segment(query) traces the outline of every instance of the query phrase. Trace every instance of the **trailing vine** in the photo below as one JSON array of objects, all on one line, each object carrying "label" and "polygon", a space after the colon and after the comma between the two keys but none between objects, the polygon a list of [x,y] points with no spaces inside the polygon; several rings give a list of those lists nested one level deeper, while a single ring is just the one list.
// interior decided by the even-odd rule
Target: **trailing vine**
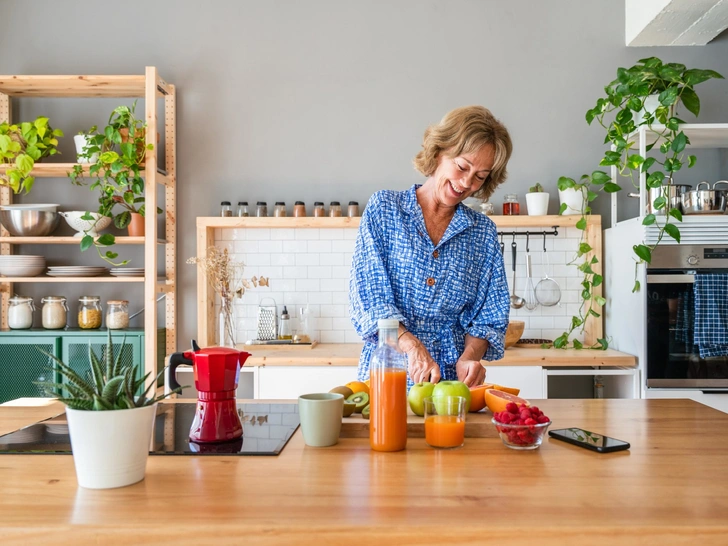
[{"label": "trailing vine", "polygon": [[[627,177],[635,188],[640,189],[639,174],[645,174],[645,191],[662,188],[661,194],[651,204],[651,210],[661,212],[646,214],[641,221],[644,226],[655,225],[658,230],[656,242],[648,245],[644,240],[632,249],[636,256],[634,292],[641,290],[637,275],[639,265],[651,262],[652,253],[666,235],[680,243],[680,231],[675,222],[683,221],[680,210],[670,205],[664,185],[672,183],[676,173],[686,165],[690,169],[697,163],[697,157],[687,154],[686,147],[691,143],[681,127],[685,122],[678,117],[677,108],[680,104],[697,117],[700,110],[700,100],[694,89],[696,85],[715,78],[723,79],[722,75],[712,70],[690,69],[679,63],[664,63],[654,56],[639,61],[630,68],[617,68],[617,78],[604,88],[605,96],[598,99],[594,107],[586,112],[586,121],[590,126],[595,119],[606,132],[604,143],[611,145],[600,161],[599,166],[617,168],[617,179],[600,170],[582,176],[578,182],[568,177],[559,177],[558,186],[560,190],[571,188],[581,192],[584,198],[580,217],[576,224],[582,235],[576,255],[572,262],[583,274],[580,311],[573,317],[569,328],[554,341],[554,347],[567,348],[575,331],[583,332],[588,316],[599,317],[607,300],[594,294],[594,289],[602,284],[604,277],[594,272],[593,266],[599,262],[595,256],[588,257],[592,249],[586,240],[586,231],[592,203],[601,193],[614,193],[622,190],[616,180]],[[648,153],[657,146],[661,156],[644,157],[634,152],[635,140],[629,137],[641,126],[647,125],[647,138],[655,138],[645,146]],[[589,348],[608,349],[608,340],[601,338]],[[658,103],[653,112],[645,107],[650,96],[656,96]],[[574,338],[570,345],[578,349],[583,348],[583,344]],[[559,211],[562,215],[566,208],[564,203]]]}]

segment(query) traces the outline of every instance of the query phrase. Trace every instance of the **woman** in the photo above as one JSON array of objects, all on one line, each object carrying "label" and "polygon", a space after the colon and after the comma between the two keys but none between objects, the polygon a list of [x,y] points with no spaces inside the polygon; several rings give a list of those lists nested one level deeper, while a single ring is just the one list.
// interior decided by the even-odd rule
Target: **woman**
[{"label": "woman", "polygon": [[508,289],[495,225],[489,218],[464,206],[461,202],[470,197],[487,199],[506,178],[506,166],[512,151],[511,139],[505,127],[484,107],[472,106],[454,110],[424,132],[423,148],[414,159],[415,168],[428,178],[425,182],[402,192],[382,190],[372,196],[361,219],[350,275],[350,315],[355,328],[365,342],[358,368],[359,380],[369,378],[369,362],[377,340],[377,319],[396,317],[399,321],[399,346],[408,356],[408,386],[424,381],[459,380],[471,386],[483,383],[486,374],[480,359],[495,360],[502,358],[509,313]]}]

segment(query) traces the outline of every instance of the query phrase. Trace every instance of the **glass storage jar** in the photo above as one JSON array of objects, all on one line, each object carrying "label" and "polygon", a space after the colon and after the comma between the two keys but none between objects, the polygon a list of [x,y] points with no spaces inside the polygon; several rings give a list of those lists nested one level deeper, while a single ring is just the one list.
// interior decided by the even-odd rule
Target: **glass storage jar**
[{"label": "glass storage jar", "polygon": [[484,202],[480,204],[480,206],[481,212],[486,215],[489,216],[494,214],[494,207],[492,203],[488,202]]},{"label": "glass storage jar", "polygon": [[306,216],[306,212],[305,203],[302,201],[296,201],[294,205],[293,214],[294,217],[304,217]]},{"label": "glass storage jar", "polygon": [[503,215],[520,215],[520,206],[517,194],[506,194],[504,199],[503,206]]},{"label": "glass storage jar", "polygon": [[347,215],[350,217],[358,217],[359,215],[359,206],[358,202],[354,201],[350,201],[348,205]]},{"label": "glass storage jar", "polygon": [[232,215],[231,203],[228,201],[224,201],[222,202],[221,203],[221,217],[231,217]]},{"label": "glass storage jar", "polygon": [[314,203],[313,216],[316,217],[324,217],[325,215],[324,205],[323,202],[316,202]]},{"label": "glass storage jar", "polygon": [[124,329],[128,328],[129,324],[128,301],[126,300],[107,300],[106,323],[107,328],[112,329]]},{"label": "glass storage jar", "polygon": [[332,201],[330,204],[329,212],[329,216],[332,217],[341,217],[342,215],[341,207],[339,202],[337,201]]},{"label": "glass storage jar", "polygon": [[99,296],[82,296],[79,298],[78,319],[78,324],[81,329],[97,329],[101,327],[102,319],[102,310]]},{"label": "glass storage jar", "polygon": [[67,323],[67,315],[68,309],[66,303],[66,298],[61,296],[47,296],[41,299],[42,306],[42,326],[46,329],[62,329],[66,327]]},{"label": "glass storage jar", "polygon": [[275,203],[274,212],[274,217],[286,217],[286,207],[285,202],[277,202]]},{"label": "glass storage jar", "polygon": [[259,201],[258,200],[256,207],[256,216],[259,217],[266,217],[268,216],[267,207],[267,202]]},{"label": "glass storage jar", "polygon": [[248,202],[238,202],[237,207],[237,216],[240,217],[248,217],[249,213]]},{"label": "glass storage jar", "polygon": [[33,323],[33,316],[34,306],[33,299],[29,297],[17,296],[9,298],[7,312],[8,326],[12,329],[28,329],[32,327]]}]

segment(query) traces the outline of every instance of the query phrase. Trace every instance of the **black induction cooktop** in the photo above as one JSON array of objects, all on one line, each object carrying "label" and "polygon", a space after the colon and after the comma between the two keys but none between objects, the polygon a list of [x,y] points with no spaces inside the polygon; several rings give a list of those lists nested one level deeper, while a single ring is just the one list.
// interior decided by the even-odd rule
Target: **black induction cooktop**
[{"label": "black induction cooktop", "polygon": [[[299,425],[298,407],[296,403],[280,404],[238,404],[237,408],[243,425],[243,437],[234,441],[211,444],[200,444],[189,441],[189,431],[195,412],[196,403],[159,403],[153,431],[154,445],[151,455],[279,455]],[[0,454],[71,454],[70,439],[64,413],[60,415],[37,423],[0,437]]]}]

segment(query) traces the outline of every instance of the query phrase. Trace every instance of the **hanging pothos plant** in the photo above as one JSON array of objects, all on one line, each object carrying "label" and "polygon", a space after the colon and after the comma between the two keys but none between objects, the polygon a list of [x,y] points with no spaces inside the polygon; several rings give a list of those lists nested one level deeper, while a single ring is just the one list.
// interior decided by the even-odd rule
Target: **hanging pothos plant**
[{"label": "hanging pothos plant", "polygon": [[[689,169],[696,164],[696,156],[685,153],[690,140],[680,127],[684,124],[677,111],[680,104],[697,117],[700,110],[700,100],[694,89],[696,85],[714,78],[724,79],[722,75],[712,70],[690,69],[679,63],[664,63],[655,56],[640,61],[628,69],[618,67],[617,78],[604,88],[606,96],[598,99],[596,105],[586,113],[586,122],[591,125],[595,119],[606,132],[604,143],[611,145],[598,165],[606,167],[615,166],[620,178],[628,178],[639,191],[639,173],[645,173],[645,191],[672,183],[676,173],[686,165]],[[602,275],[595,273],[592,267],[599,262],[595,256],[588,256],[593,249],[586,240],[586,231],[592,203],[601,192],[614,193],[622,189],[605,171],[597,170],[588,175],[584,174],[578,181],[567,177],[558,178],[558,187],[561,191],[572,187],[584,196],[580,217],[576,224],[582,235],[576,255],[572,262],[583,274],[580,310],[573,318],[569,328],[553,342],[556,348],[582,348],[583,344],[576,339],[569,341],[576,330],[583,332],[587,317],[599,318],[606,300],[593,292],[603,281]],[[666,234],[680,243],[680,232],[675,222],[682,222],[682,215],[678,208],[670,207],[665,190],[652,203],[652,210],[664,211],[663,215],[646,214],[641,224],[657,226],[658,232],[655,244],[642,243],[632,247],[636,256],[634,293],[640,289],[637,273],[638,265],[651,262],[653,251]],[[634,151],[635,141],[629,137],[642,125],[648,126],[648,138],[655,137],[646,146],[647,152],[654,152],[650,157],[644,157]],[[589,348],[606,349],[609,345],[607,339],[599,339]],[[656,108],[652,111],[644,105],[649,97],[656,97]],[[560,214],[566,210],[566,204],[562,204]]]}]

